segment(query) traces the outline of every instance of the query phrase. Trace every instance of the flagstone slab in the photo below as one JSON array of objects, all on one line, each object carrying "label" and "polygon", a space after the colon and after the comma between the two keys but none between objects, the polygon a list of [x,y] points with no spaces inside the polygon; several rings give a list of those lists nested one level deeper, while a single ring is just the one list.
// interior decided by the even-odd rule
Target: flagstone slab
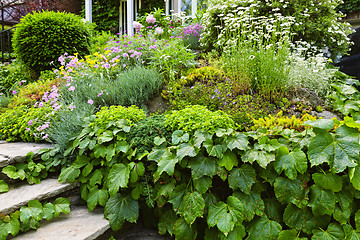
[{"label": "flagstone slab", "polygon": [[32,152],[36,154],[42,149],[48,148],[52,148],[52,144],[36,143],[28,143],[20,142],[10,143],[2,141],[0,143],[0,168],[17,162],[22,162],[26,160],[26,155],[30,152]]},{"label": "flagstone slab", "polygon": [[30,231],[17,237],[12,238],[18,240],[93,240],[104,234],[110,227],[109,223],[103,216],[103,212],[97,209],[89,213],[86,207],[76,207],[75,209],[71,209],[70,214],[61,216],[49,222],[45,222],[40,224],[40,228],[35,231]]},{"label": "flagstone slab", "polygon": [[20,184],[10,186],[10,190],[8,192],[0,194],[0,214],[8,214],[18,209],[22,206],[26,205],[31,200],[42,200],[56,196],[60,194],[68,191],[76,187],[76,183],[71,184],[67,183],[63,184],[64,183],[59,183],[57,179],[48,178],[44,180],[39,184],[30,185],[25,182]]}]

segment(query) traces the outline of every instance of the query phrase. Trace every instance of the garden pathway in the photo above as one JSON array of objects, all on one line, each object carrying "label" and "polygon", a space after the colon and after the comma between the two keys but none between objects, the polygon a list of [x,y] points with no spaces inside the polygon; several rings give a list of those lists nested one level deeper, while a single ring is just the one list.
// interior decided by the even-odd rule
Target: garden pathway
[{"label": "garden pathway", "polygon": [[[108,239],[111,234],[118,240],[165,240],[171,238],[161,236],[154,230],[145,229],[141,224],[131,224],[127,226],[127,230],[123,230],[120,234],[111,232],[109,222],[103,218],[103,209],[96,209],[92,212],[88,212],[87,207],[81,204],[79,195],[78,184],[75,183],[71,184],[67,183],[63,184],[58,182],[56,178],[47,178],[39,184],[30,185],[25,182],[11,182],[9,192],[0,194],[0,215],[8,214],[28,204],[29,200],[52,200],[56,197],[65,197],[69,199],[71,203],[71,210],[69,215],[64,214],[57,218],[50,221],[42,222],[39,229],[35,231],[33,230],[17,236],[12,239],[21,240],[79,240]],[[26,161],[26,155],[31,151],[35,154],[35,158],[40,149],[52,147],[48,144],[22,143],[8,143],[0,140],[0,172],[5,167],[11,164]],[[0,174],[0,180],[7,181],[6,176]]]}]

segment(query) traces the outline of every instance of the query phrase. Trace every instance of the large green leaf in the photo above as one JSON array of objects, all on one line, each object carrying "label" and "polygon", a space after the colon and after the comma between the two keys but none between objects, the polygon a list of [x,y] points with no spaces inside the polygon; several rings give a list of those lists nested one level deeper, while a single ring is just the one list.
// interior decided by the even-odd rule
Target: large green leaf
[{"label": "large green leaf", "polygon": [[264,213],[264,203],[261,197],[260,193],[258,193],[253,191],[249,193],[251,194],[246,194],[239,192],[235,192],[234,195],[237,198],[243,203],[244,210],[243,213],[246,221],[250,221],[254,218],[255,214],[261,217]]},{"label": "large green leaf", "polygon": [[336,205],[334,210],[333,217],[333,218],[341,224],[345,224],[349,222],[352,211],[352,208],[349,208],[343,211],[340,207]]},{"label": "large green leaf", "polygon": [[160,160],[158,162],[158,167],[155,174],[154,175],[155,180],[156,180],[160,177],[163,172],[165,172],[170,176],[172,176],[174,174],[174,170],[176,163],[180,160],[176,156],[169,151],[166,151],[166,154],[162,156]]},{"label": "large green leaf", "polygon": [[318,119],[314,121],[306,121],[305,124],[308,125],[313,126],[311,127],[322,129],[327,131],[333,128],[334,128],[335,125],[333,120],[331,119]]},{"label": "large green leaf", "polygon": [[248,162],[252,163],[255,161],[257,161],[259,165],[263,168],[266,168],[267,165],[275,160],[275,154],[266,152],[267,151],[259,150],[250,150],[249,152],[248,150],[243,160],[244,162]]},{"label": "large green leaf", "polygon": [[290,229],[292,230],[287,230],[281,231],[278,237],[278,240],[292,240],[296,239],[298,235],[298,231],[294,229]]},{"label": "large green leaf", "polygon": [[276,197],[281,203],[292,203],[301,208],[307,205],[308,201],[308,196],[309,190],[306,186],[305,180],[295,179],[296,180],[291,180],[286,178],[280,177],[278,177],[275,181],[274,185],[274,189]]},{"label": "large green leaf", "polygon": [[303,231],[308,234],[312,234],[310,233],[315,229],[319,227],[323,228],[327,226],[329,224],[330,218],[329,216],[320,216],[316,217],[312,214],[311,209],[307,207],[301,208],[301,209],[292,204],[289,204],[286,208],[284,212],[283,219],[286,225],[291,228],[299,231]]},{"label": "large green leaf", "polygon": [[167,210],[166,212],[161,214],[160,217],[160,219],[158,225],[158,229],[160,234],[165,234],[167,231],[172,237],[174,230],[173,230],[176,220],[179,218],[173,210]]},{"label": "large green leaf", "polygon": [[190,226],[190,225],[186,223],[186,221],[182,218],[178,218],[173,227],[175,238],[175,239],[188,240],[195,240],[197,235],[197,230],[195,225]]},{"label": "large green leaf", "polygon": [[0,193],[8,192],[9,191],[9,187],[7,183],[5,181],[1,180],[0,181]]},{"label": "large green leaf", "polygon": [[312,240],[335,240],[344,239],[345,237],[344,231],[340,225],[336,223],[331,223],[326,231],[322,230],[315,230],[313,231],[314,235],[312,236]]},{"label": "large green leaf", "polygon": [[278,222],[270,220],[265,216],[259,219],[254,221],[249,228],[247,240],[258,240],[260,239],[275,240],[277,239],[282,229],[282,227]]},{"label": "large green leaf", "polygon": [[60,181],[58,182],[63,182],[67,181],[70,182],[70,183],[75,181],[78,176],[79,178],[80,173],[81,173],[80,169],[73,167],[75,166],[71,166],[62,170],[60,175],[58,179]]},{"label": "large green leaf", "polygon": [[283,214],[285,207],[275,198],[266,198],[268,199],[264,199],[265,208],[265,212],[266,216],[270,219],[278,222],[281,223],[283,222]]},{"label": "large green leaf", "polygon": [[238,158],[235,153],[229,150],[226,150],[222,158],[218,161],[218,165],[221,166],[225,167],[228,171],[232,171],[230,170],[235,166],[237,166],[239,161]]},{"label": "large green leaf", "polygon": [[25,223],[25,222],[29,221],[30,218],[32,218],[37,221],[38,221],[42,220],[42,216],[43,208],[42,204],[37,200],[30,200],[28,204],[28,207],[25,206],[21,207],[20,212],[20,218],[21,222]]},{"label": "large green leaf", "polygon": [[315,184],[310,187],[311,189],[311,193],[310,198],[309,207],[311,207],[314,215],[324,215],[326,214],[331,216],[333,214],[335,207],[336,200],[334,192],[330,190],[324,190]]},{"label": "large green leaf", "polygon": [[[6,228],[9,234],[13,235],[11,236],[16,236],[18,233],[20,229],[20,224],[19,220],[15,218],[11,218],[10,220],[11,221],[7,223]],[[1,233],[0,235],[0,240],[1,238]]]},{"label": "large green leaf", "polygon": [[181,206],[179,210],[180,214],[188,224],[192,225],[196,219],[198,217],[202,217],[204,212],[205,204],[205,202],[202,196],[197,192],[193,192],[185,195],[182,202]]},{"label": "large green leaf", "polygon": [[180,207],[182,206],[183,198],[186,194],[188,191],[188,190],[185,184],[181,184],[177,186],[176,186],[171,194],[171,195],[168,202],[172,203],[173,207],[173,208],[175,211],[175,212],[179,213]]},{"label": "large green leaf", "polygon": [[103,169],[97,169],[91,173],[89,181],[90,186],[96,186],[94,185],[98,184],[100,185],[102,183],[103,175],[101,170]]},{"label": "large green leaf", "polygon": [[205,140],[210,140],[212,139],[212,135],[205,131],[201,131],[197,130],[194,134],[194,145],[198,148],[200,148],[203,142],[207,141]]},{"label": "large green leaf", "polygon": [[313,181],[314,179],[315,184],[321,187],[321,188],[330,190],[334,192],[340,192],[342,188],[343,180],[340,176],[333,173],[324,174],[322,173],[314,173],[312,176]]},{"label": "large green leaf", "polygon": [[189,134],[184,132],[183,130],[177,130],[173,132],[172,137],[172,142],[175,146],[176,145],[183,142],[188,142],[189,140]]},{"label": "large green leaf", "polygon": [[360,190],[360,164],[358,165],[357,166],[353,168],[349,168],[348,173],[350,181],[355,189]]},{"label": "large green leaf", "polygon": [[233,196],[229,196],[227,200],[227,204],[223,202],[219,202],[216,204],[210,206],[207,218],[208,226],[212,227],[216,225],[221,232],[226,236],[234,229],[235,222],[240,223],[245,219],[243,214],[244,208],[242,202],[237,198]]},{"label": "large green leaf", "polygon": [[236,148],[237,149],[246,151],[244,150],[246,150],[250,147],[248,147],[249,142],[246,135],[242,133],[236,133],[236,134],[232,136],[227,139],[227,145],[228,149],[232,150]]},{"label": "large green leaf", "polygon": [[213,141],[209,139],[207,139],[203,144],[205,147],[209,155],[212,156],[216,157],[220,159],[224,158],[223,157],[223,155],[226,150],[227,146],[224,144],[216,144],[214,145]]},{"label": "large green leaf", "polygon": [[96,187],[95,185],[94,187],[90,189],[86,200],[89,211],[92,211],[98,204],[104,207],[108,199],[108,191],[105,189],[98,189],[97,185]]},{"label": "large green leaf", "polygon": [[46,203],[45,205],[44,203],[43,210],[43,219],[50,220],[54,217],[55,210],[55,206],[51,203]]},{"label": "large green leaf", "polygon": [[124,197],[119,193],[118,193],[113,197],[111,197],[108,201],[105,206],[105,210],[104,214],[107,219],[109,220],[111,228],[115,231],[120,230],[120,229],[125,221],[132,222],[130,223],[136,222],[139,216],[139,207],[138,202],[132,199],[131,195]]},{"label": "large green leaf", "polygon": [[187,156],[191,157],[195,157],[197,154],[195,149],[193,145],[191,145],[188,143],[183,143],[178,146],[178,147],[176,155],[177,155],[177,159],[178,157],[180,161],[181,160],[185,157]]},{"label": "large green leaf", "polygon": [[26,176],[25,173],[24,169],[20,169],[18,170],[15,166],[11,165],[7,166],[2,169],[2,172],[8,176],[9,178],[14,179],[19,179],[24,180]]},{"label": "large green leaf", "polygon": [[240,168],[236,168],[231,171],[228,178],[229,186],[234,190],[239,189],[245,193],[250,194],[251,189],[252,185],[256,182],[256,173],[254,169],[249,165],[247,164],[243,164]]},{"label": "large green leaf", "polygon": [[277,153],[276,158],[274,165],[275,169],[279,175],[280,174],[284,171],[286,176],[290,179],[295,180],[297,177],[297,172],[301,172],[299,173],[303,174],[306,172],[307,168],[307,158],[304,152],[298,149],[296,149],[290,153],[287,147],[284,146],[279,148]]},{"label": "large green leaf", "polygon": [[108,130],[104,132],[103,131],[102,135],[101,135],[97,138],[98,140],[98,144],[100,144],[111,141],[114,137],[113,132]]},{"label": "large green leaf", "polygon": [[188,165],[187,167],[191,169],[192,177],[193,179],[197,179],[202,177],[205,176],[209,176],[211,177],[216,174],[216,163],[214,158],[212,157],[207,157],[200,155],[196,157],[189,160]]},{"label": "large green leaf", "polygon": [[108,187],[110,196],[113,197],[119,191],[120,187],[123,188],[127,187],[128,181],[129,181],[130,171],[128,167],[121,163],[120,164],[116,164],[111,168],[109,173],[108,176]]},{"label": "large green leaf", "polygon": [[8,224],[0,220],[0,239],[2,240],[6,240],[9,233],[8,234],[8,230],[6,226]]},{"label": "large green leaf", "polygon": [[334,139],[330,133],[325,130],[317,129],[313,129],[317,136],[310,142],[308,154],[312,166],[319,165],[323,163],[328,163],[331,168],[337,173],[342,172],[348,167],[355,167],[356,163],[359,159],[359,154],[360,146],[358,142],[356,137],[350,136],[339,139]]},{"label": "large green leaf", "polygon": [[193,179],[193,184],[196,190],[201,194],[202,194],[206,193],[208,189],[212,186],[212,178],[207,176],[204,176],[204,177],[197,179]]},{"label": "large green leaf", "polygon": [[57,198],[55,201],[54,207],[55,211],[54,213],[54,217],[58,217],[60,213],[70,214],[70,201],[68,199],[64,198]]},{"label": "large green leaf", "polygon": [[355,215],[355,224],[356,230],[358,230],[359,232],[360,228],[360,210],[358,210]]}]

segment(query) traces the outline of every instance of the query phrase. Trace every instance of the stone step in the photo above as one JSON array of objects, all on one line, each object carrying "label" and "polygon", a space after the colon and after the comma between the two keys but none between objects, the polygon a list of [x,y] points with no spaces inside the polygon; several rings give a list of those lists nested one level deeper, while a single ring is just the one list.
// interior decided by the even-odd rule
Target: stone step
[{"label": "stone step", "polygon": [[59,183],[57,179],[48,178],[44,180],[39,184],[29,185],[27,183],[23,183],[11,186],[9,191],[5,193],[0,193],[0,214],[8,214],[18,209],[22,206],[26,205],[31,200],[43,200],[54,197],[60,194],[68,191],[76,187],[76,183],[71,184],[67,183],[63,184]]},{"label": "stone step", "polygon": [[42,149],[48,148],[52,148],[52,144],[36,143],[27,143],[21,142],[9,143],[4,141],[0,141],[0,168],[4,167],[10,164],[13,164],[19,162],[24,162],[26,159],[26,155],[30,152],[32,152],[36,154]]},{"label": "stone step", "polygon": [[39,229],[35,231],[30,231],[13,238],[17,240],[92,240],[97,238],[106,232],[110,227],[109,222],[103,217],[103,213],[100,209],[96,209],[89,213],[86,207],[76,207],[71,210],[69,215],[63,215],[51,221],[41,223]]}]

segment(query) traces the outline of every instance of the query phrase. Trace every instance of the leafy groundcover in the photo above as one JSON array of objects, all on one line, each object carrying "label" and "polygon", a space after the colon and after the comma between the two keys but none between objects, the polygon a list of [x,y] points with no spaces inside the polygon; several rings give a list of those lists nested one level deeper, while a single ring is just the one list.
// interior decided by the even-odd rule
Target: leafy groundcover
[{"label": "leafy groundcover", "polygon": [[[150,152],[139,152],[133,149],[128,135],[134,123],[126,120],[112,121],[101,127],[95,125],[95,115],[78,137],[74,139],[65,154],[68,159],[74,158],[71,164],[61,170],[60,181],[72,182],[78,180],[81,184],[81,196],[87,203],[89,211],[99,205],[105,207],[105,217],[109,220],[113,230],[119,230],[125,222],[135,222],[140,218],[153,220],[161,234],[168,233],[178,239],[287,239],[360,239],[360,196],[359,135],[360,123],[347,116],[343,122],[322,119],[307,122],[307,128],[301,133],[288,129],[275,131],[263,129],[251,132],[242,133],[229,129],[216,129],[210,132],[196,131],[190,134],[180,129],[173,132],[171,138],[154,137],[154,146]],[[42,159],[49,159],[49,152],[45,152]]]}]

